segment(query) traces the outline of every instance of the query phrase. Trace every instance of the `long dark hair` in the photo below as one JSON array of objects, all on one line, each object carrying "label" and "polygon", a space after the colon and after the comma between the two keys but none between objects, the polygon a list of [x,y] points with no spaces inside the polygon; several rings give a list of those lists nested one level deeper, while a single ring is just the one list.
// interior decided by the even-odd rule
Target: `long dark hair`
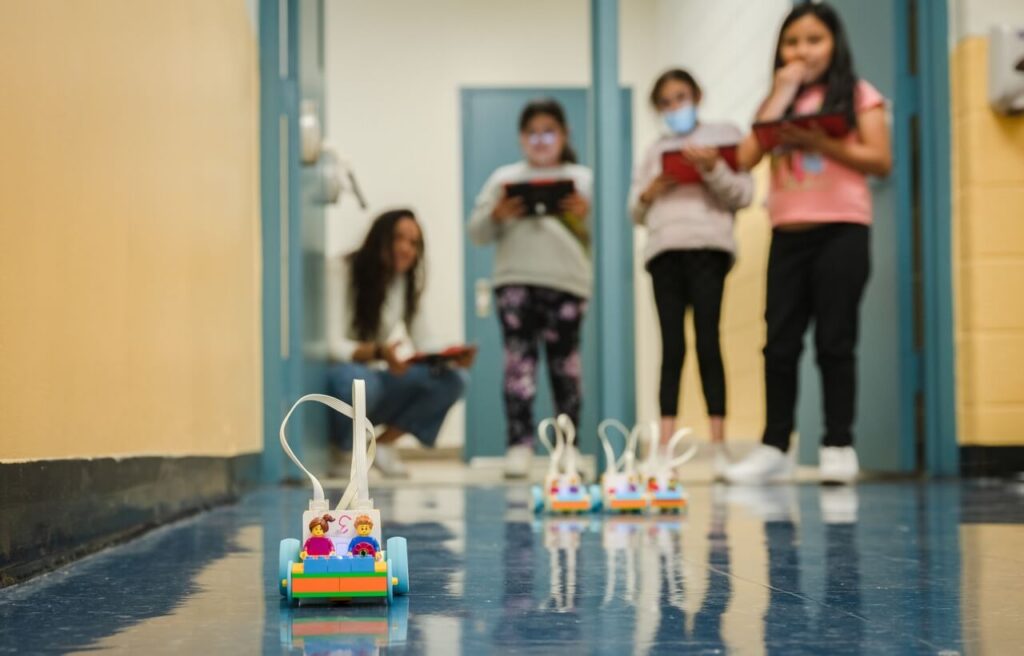
[{"label": "long dark hair", "polygon": [[[389,286],[396,276],[394,261],[394,236],[397,223],[408,218],[419,223],[410,209],[395,209],[382,214],[375,219],[359,249],[348,255],[346,259],[350,268],[351,292],[354,296],[354,315],[351,323],[358,340],[375,341],[380,325],[381,311]],[[406,274],[405,305],[404,320],[409,327],[417,311],[423,287],[423,243],[421,238],[417,260]]]},{"label": "long dark hair", "polygon": [[519,121],[519,131],[524,132],[528,124],[535,116],[546,115],[555,120],[566,134],[566,140],[559,158],[560,163],[576,163],[578,159],[569,141],[569,130],[565,112],[561,104],[552,98],[541,98],[529,102],[522,110]]},{"label": "long dark hair", "polygon": [[672,80],[680,82],[689,86],[693,93],[695,102],[699,102],[702,96],[702,89],[692,74],[685,70],[678,68],[674,68],[666,71],[657,78],[650,93],[649,100],[652,106],[657,110],[660,93],[665,84]]},{"label": "long dark hair", "polygon": [[[830,4],[806,2],[794,7],[786,17],[780,29],[775,54],[773,71],[785,66],[781,54],[784,33],[791,24],[805,16],[811,15],[823,23],[833,36],[833,51],[830,65],[820,80],[826,88],[824,101],[821,110],[825,112],[845,114],[851,127],[856,127],[855,92],[858,79],[855,71],[852,53],[844,27],[837,11]],[[793,115],[795,100],[786,111],[786,116]]]}]

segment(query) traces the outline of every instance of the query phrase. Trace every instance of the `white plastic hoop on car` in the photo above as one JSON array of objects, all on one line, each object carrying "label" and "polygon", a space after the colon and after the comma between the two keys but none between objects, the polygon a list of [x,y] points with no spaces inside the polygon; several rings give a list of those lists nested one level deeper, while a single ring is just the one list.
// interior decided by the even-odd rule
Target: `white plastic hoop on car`
[{"label": "white plastic hoop on car", "polygon": [[[618,473],[631,474],[636,472],[636,448],[642,429],[642,425],[638,424],[631,430],[624,424],[616,419],[609,418],[602,421],[598,427],[598,435],[605,453],[606,467],[606,474],[613,475]],[[622,434],[624,443],[623,450],[620,456],[616,459],[610,437],[608,435],[608,428],[613,428]]]},{"label": "white plastic hoop on car", "polygon": [[365,406],[365,382],[357,379],[353,384],[353,406],[332,396],[320,394],[308,394],[301,397],[295,402],[282,421],[279,431],[279,437],[282,448],[291,460],[305,473],[312,483],[315,502],[324,502],[325,498],[322,484],[302,463],[289,446],[286,433],[286,426],[291,416],[300,405],[307,402],[319,403],[353,419],[353,452],[350,481],[337,507],[340,511],[350,507],[361,508],[372,507],[368,489],[368,471],[373,461],[376,448],[376,439],[373,425],[366,419]]},{"label": "white plastic hoop on car", "polygon": [[557,415],[556,424],[562,433],[565,446],[565,473],[579,477],[578,463],[577,460],[578,451],[575,447],[576,429],[573,420],[565,413]]},{"label": "white plastic hoop on car", "polygon": [[[554,418],[547,418],[539,422],[537,430],[538,437],[550,454],[548,476],[557,476],[560,471],[560,461],[565,448],[564,441],[564,436]],[[555,437],[553,443],[548,437],[548,428],[554,429]]]}]

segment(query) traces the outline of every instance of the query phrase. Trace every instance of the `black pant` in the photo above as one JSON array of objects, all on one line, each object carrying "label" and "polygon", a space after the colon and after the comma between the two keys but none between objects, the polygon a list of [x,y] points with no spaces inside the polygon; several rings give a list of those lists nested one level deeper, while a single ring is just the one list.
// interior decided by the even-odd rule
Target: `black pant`
[{"label": "black pant", "polygon": [[817,363],[821,373],[825,422],[824,446],[850,446],[853,441],[852,426],[855,414],[856,360],[860,302],[869,274],[869,229],[866,225],[841,223],[799,232],[775,231],[772,238],[768,269],[766,314],[767,340],[765,348],[766,427],[763,442],[787,451],[795,423],[794,418],[798,384],[798,368],[805,333],[810,321],[814,320]]},{"label": "black pant", "polygon": [[677,250],[660,253],[646,265],[652,279],[662,338],[662,359],[660,379],[660,407],[662,416],[673,416],[677,415],[680,380],[686,349],[684,329],[684,318],[688,305],[693,307],[699,369],[709,416],[724,416],[726,411],[726,397],[725,376],[719,341],[719,323],[725,278],[731,266],[732,256],[727,252],[715,250]]}]

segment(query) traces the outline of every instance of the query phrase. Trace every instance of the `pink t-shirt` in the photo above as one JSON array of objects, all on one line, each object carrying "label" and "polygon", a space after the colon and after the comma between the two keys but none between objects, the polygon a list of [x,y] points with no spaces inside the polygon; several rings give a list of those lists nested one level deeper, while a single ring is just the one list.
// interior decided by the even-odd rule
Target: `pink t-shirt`
[{"label": "pink t-shirt", "polygon": [[[773,226],[802,223],[846,222],[870,225],[872,218],[872,202],[865,175],[820,154],[795,150],[779,150],[772,154],[770,191],[767,204]],[[854,96],[855,111],[859,113],[885,104],[885,98],[869,83],[862,79],[858,81]],[[820,112],[825,94],[825,85],[816,85],[804,91],[795,102],[794,113],[800,115]],[[855,128],[845,137],[845,141],[856,141],[857,133]]]},{"label": "pink t-shirt", "polygon": [[310,536],[306,541],[304,546],[305,550],[309,556],[329,556],[334,549],[333,542],[327,537]]}]

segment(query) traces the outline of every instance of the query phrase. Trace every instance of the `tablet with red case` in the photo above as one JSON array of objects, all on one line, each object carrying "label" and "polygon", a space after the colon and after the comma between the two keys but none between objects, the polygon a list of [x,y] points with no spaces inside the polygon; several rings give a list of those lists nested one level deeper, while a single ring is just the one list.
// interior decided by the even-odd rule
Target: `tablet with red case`
[{"label": "tablet with red case", "polygon": [[[681,151],[675,150],[662,152],[661,158],[662,172],[682,184],[702,183],[703,179],[701,174],[697,167],[684,157]],[[720,155],[732,170],[738,170],[737,145],[724,145],[717,147]]]},{"label": "tablet with red case", "polygon": [[835,138],[844,137],[851,130],[845,114],[839,113],[822,113],[811,115],[793,116],[773,121],[758,122],[753,124],[752,129],[762,149],[770,150],[781,144],[780,132],[783,125],[794,125],[801,128],[808,129],[817,124],[828,136]]},{"label": "tablet with red case", "polygon": [[417,353],[409,359],[410,363],[430,362],[441,363],[454,361],[473,352],[478,348],[474,345],[456,345],[440,351],[427,353]]}]

